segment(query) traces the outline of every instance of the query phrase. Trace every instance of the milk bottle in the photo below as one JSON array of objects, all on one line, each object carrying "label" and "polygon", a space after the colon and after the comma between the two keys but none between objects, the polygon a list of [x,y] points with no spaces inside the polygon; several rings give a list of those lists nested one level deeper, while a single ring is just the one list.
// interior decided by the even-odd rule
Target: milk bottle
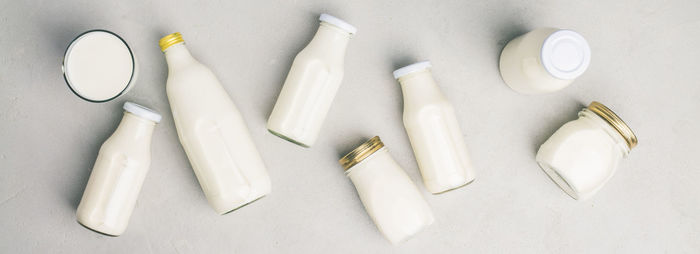
[{"label": "milk bottle", "polygon": [[321,22],[317,32],[309,44],[296,56],[267,124],[268,131],[295,144],[305,147],[309,147],[315,143],[323,123],[343,77],[344,60],[347,44],[352,35],[356,33],[356,28],[346,22],[327,14],[322,14],[319,19]]},{"label": "milk bottle", "polygon": [[224,214],[259,199],[270,192],[270,179],[242,116],[212,71],[200,63],[191,56],[180,34],[174,33],[162,38],[159,43],[167,62],[169,70],[166,89],[179,139],[188,157],[201,186],[211,206],[220,214]]},{"label": "milk bottle", "polygon": [[81,200],[77,210],[77,220],[81,225],[98,232],[112,236],[121,235],[125,230],[133,210],[144,179],[149,169],[151,158],[151,139],[155,125],[160,121],[161,117],[158,113],[134,103],[126,102],[123,107],[125,111],[124,115],[117,129],[102,145]]},{"label": "milk bottle", "polygon": [[465,142],[452,106],[442,93],[433,78],[429,69],[431,66],[430,62],[426,61],[413,64],[399,69],[394,72],[394,76],[399,82],[403,91],[404,105],[403,121],[426,187],[431,192],[435,194],[458,188],[472,182],[475,178]]},{"label": "milk bottle", "polygon": [[525,94],[541,94],[556,91],[564,88],[571,84],[578,77],[584,73],[590,64],[591,50],[585,38],[580,34],[572,30],[551,28],[540,28],[529,32],[514,39],[505,46],[501,54],[499,65],[501,75],[506,84],[516,91]]},{"label": "milk bottle", "polygon": [[423,230],[434,222],[434,216],[429,206],[422,196],[420,192],[405,172],[391,156],[378,136],[375,136],[340,159],[339,163],[344,167],[346,176],[352,181],[367,212],[379,230],[391,243],[396,244],[404,241]]}]

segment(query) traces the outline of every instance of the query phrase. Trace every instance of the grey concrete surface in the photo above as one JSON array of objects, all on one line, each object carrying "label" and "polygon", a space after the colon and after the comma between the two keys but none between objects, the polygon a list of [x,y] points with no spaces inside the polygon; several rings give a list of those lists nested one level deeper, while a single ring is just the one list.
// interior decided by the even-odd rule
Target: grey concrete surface
[{"label": "grey concrete surface", "polygon": [[[695,0],[649,1],[567,1],[559,0],[515,1],[68,1],[0,0],[0,231],[0,253],[700,253],[700,137],[700,68],[700,2]],[[273,192],[262,200],[225,216],[218,216],[207,203],[179,143],[165,93],[167,67],[156,42],[162,35],[181,31],[194,56],[214,70],[245,117],[272,178]],[[75,211],[101,143],[111,134],[120,119],[124,100],[151,106],[165,117],[154,133],[152,165],[126,233],[117,238],[102,236],[82,228],[75,220]],[[265,123],[295,54],[308,42],[317,28],[317,16],[324,11],[349,21],[360,29],[348,47],[345,77],[317,144],[309,149],[300,148],[266,132]],[[432,61],[434,76],[455,107],[479,176],[471,186],[441,195],[430,195],[424,188],[401,120],[402,92],[390,73],[396,68],[424,58]],[[589,201],[574,201],[552,183],[533,161],[537,147],[562,124],[575,118],[578,110],[593,99],[607,104],[631,126],[641,141],[608,184]],[[407,242],[394,247],[381,236],[365,212],[350,181],[344,175],[336,159],[365,138],[380,135],[392,154],[424,193],[436,216],[436,223]],[[592,62],[588,71],[570,87],[550,95],[527,96],[514,93],[501,81],[497,67],[499,52],[508,40],[531,29],[546,26],[568,28],[581,32],[592,45]],[[83,101],[71,93],[61,77],[61,56],[71,38],[93,27],[118,32],[132,46],[140,65],[140,77],[131,91],[113,102],[96,104]]]}]

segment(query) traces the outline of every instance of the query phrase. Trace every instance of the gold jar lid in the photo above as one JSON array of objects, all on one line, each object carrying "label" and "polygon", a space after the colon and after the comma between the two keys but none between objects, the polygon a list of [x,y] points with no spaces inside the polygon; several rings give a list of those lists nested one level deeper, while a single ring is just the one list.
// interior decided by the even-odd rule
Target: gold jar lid
[{"label": "gold jar lid", "polygon": [[346,171],[355,165],[359,163],[383,147],[384,145],[378,136],[376,136],[363,143],[347,154],[340,159],[339,162],[343,167]]},{"label": "gold jar lid", "polygon": [[602,118],[610,124],[624,139],[628,145],[630,149],[634,148],[638,144],[638,140],[636,136],[628,125],[618,116],[614,112],[604,105],[598,102],[594,101],[589,104],[587,109],[593,112]]},{"label": "gold jar lid", "polygon": [[176,32],[165,36],[159,40],[159,45],[161,49],[163,52],[169,47],[176,44],[184,42],[184,40],[179,32]]}]

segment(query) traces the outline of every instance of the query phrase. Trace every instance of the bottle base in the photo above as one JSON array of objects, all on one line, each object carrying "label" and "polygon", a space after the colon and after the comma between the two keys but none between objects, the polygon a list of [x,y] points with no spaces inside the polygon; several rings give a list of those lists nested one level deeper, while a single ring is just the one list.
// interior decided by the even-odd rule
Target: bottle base
[{"label": "bottle base", "polygon": [[309,148],[310,146],[303,143],[297,141],[282,134],[270,129],[267,130],[272,134],[281,138],[287,141],[305,148]]},{"label": "bottle base", "polygon": [[460,184],[453,187],[450,187],[446,189],[437,191],[438,192],[430,192],[434,195],[437,195],[442,194],[456,190],[466,186],[469,185],[475,181],[475,178]]},{"label": "bottle base", "polygon": [[571,197],[576,200],[582,199],[574,190],[568,182],[552,167],[546,163],[538,162],[538,164],[542,170],[546,173],[550,180],[551,180],[561,189]]},{"label": "bottle base", "polygon": [[93,232],[106,236],[113,237],[117,237],[121,235],[116,235],[110,234],[103,232],[99,231],[88,226],[84,224],[77,220],[76,221],[77,223],[83,227]]},{"label": "bottle base", "polygon": [[265,195],[263,195],[239,206],[230,210],[224,212],[219,215],[225,215],[233,212],[249,205],[267,196]]}]

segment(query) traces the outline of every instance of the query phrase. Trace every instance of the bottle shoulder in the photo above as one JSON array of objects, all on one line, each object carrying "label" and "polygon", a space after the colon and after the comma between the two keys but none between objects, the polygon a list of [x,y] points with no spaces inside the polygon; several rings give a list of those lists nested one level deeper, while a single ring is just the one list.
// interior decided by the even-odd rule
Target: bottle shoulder
[{"label": "bottle shoulder", "polygon": [[150,143],[146,141],[136,142],[119,137],[111,138],[104,142],[99,151],[99,158],[109,160],[120,160],[127,159],[131,161],[142,161],[150,159]]},{"label": "bottle shoulder", "polygon": [[294,64],[323,64],[328,70],[333,71],[343,71],[344,63],[344,52],[335,52],[331,50],[315,45],[310,44],[299,52],[296,56],[294,60]]}]

